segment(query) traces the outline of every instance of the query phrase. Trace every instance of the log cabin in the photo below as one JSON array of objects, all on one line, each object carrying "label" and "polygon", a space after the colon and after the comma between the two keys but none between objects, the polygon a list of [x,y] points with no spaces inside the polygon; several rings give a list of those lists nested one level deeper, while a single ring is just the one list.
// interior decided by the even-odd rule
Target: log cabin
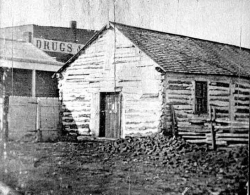
[{"label": "log cabin", "polygon": [[250,66],[250,51],[247,49],[225,44],[141,28],[110,22],[92,37],[82,49],[58,70],[56,75],[59,81],[59,91],[62,104],[62,118],[64,130],[68,132],[74,132],[79,135],[91,135],[95,137],[114,138],[123,138],[127,136],[143,136],[160,133],[179,135],[191,142],[210,144],[215,137],[217,145],[227,145],[244,144],[248,142],[249,122]]}]

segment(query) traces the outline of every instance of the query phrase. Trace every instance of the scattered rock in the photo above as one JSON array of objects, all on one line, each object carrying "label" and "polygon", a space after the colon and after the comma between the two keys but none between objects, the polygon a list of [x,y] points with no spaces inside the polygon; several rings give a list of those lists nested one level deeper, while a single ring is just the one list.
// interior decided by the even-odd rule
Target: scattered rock
[{"label": "scattered rock", "polygon": [[[115,155],[120,155],[127,159],[129,158],[143,160],[144,162],[149,161],[154,162],[155,166],[169,166],[175,169],[183,170],[183,173],[188,174],[193,174],[197,173],[213,176],[216,178],[213,182],[221,183],[225,180],[229,181],[228,185],[230,186],[229,191],[237,192],[240,190],[240,186],[245,185],[248,180],[248,150],[247,146],[227,149],[220,149],[216,151],[209,150],[207,145],[200,145],[188,143],[184,139],[168,137],[161,135],[154,135],[156,136],[138,137],[126,137],[123,139],[114,140],[110,142],[104,143],[99,147],[99,150],[108,154],[110,159]],[[211,191],[208,193],[220,193],[220,191]]]}]

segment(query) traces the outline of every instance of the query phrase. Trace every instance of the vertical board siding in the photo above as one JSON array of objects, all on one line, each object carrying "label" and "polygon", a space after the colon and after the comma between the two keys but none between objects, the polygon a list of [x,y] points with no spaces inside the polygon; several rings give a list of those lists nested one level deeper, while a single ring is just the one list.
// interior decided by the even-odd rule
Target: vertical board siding
[{"label": "vertical board siding", "polygon": [[129,135],[142,135],[157,132],[161,113],[161,98],[159,95],[161,88],[161,75],[155,69],[155,63],[138,49],[128,39],[118,32],[114,37],[114,31],[110,30],[105,33],[95,42],[91,46],[85,50],[85,53],[79,56],[77,60],[70,65],[63,74],[63,78],[59,82],[59,87],[63,108],[63,125],[65,130],[87,135],[93,134],[99,136],[99,115],[98,113],[100,108],[95,104],[99,104],[99,98],[100,92],[112,92],[119,88],[122,95],[122,131],[122,137]]},{"label": "vertical board siding", "polygon": [[169,105],[173,105],[176,114],[179,134],[190,142],[199,143],[206,143],[211,144],[212,140],[211,135],[211,124],[209,121],[211,110],[209,110],[207,114],[196,115],[194,111],[195,97],[195,80],[207,81],[208,85],[208,104],[216,108],[216,121],[215,125],[216,135],[216,144],[221,145],[240,144],[248,142],[249,114],[249,96],[250,86],[248,81],[243,79],[237,79],[237,80],[225,77],[221,78],[213,76],[199,76],[197,79],[197,75],[189,76],[168,74],[166,78],[166,110],[167,119],[166,123],[171,125],[171,120],[169,108]]},{"label": "vertical board siding", "polygon": [[37,130],[39,129],[41,132],[42,140],[44,141],[58,137],[59,120],[59,116],[60,106],[58,98],[36,97],[10,96],[9,96],[9,108],[8,112],[9,130],[9,135],[10,140],[20,140],[26,137],[35,136]]}]

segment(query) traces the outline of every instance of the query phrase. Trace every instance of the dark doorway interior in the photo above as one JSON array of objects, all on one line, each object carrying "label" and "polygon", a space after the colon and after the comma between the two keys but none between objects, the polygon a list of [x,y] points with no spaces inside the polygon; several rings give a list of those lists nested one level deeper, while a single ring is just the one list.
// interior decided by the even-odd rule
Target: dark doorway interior
[{"label": "dark doorway interior", "polygon": [[118,93],[112,92],[114,93],[101,93],[100,100],[100,132],[99,136],[101,137],[114,138],[119,138],[120,136],[120,97],[119,93]]}]

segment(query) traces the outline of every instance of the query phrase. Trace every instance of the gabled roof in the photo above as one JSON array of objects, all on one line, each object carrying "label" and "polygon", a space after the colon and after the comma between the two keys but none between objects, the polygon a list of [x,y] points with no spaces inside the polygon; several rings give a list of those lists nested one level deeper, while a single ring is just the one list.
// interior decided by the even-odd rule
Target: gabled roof
[{"label": "gabled roof", "polygon": [[[193,38],[156,31],[110,22],[111,26],[115,27],[160,66],[165,72],[180,73],[201,74],[224,75],[240,76],[245,77],[250,77],[250,50],[244,49],[234,46]],[[93,36],[87,44],[82,49],[83,52],[99,35],[108,28],[107,24],[103,29]],[[80,52],[71,58],[58,72],[62,71],[80,55]]]},{"label": "gabled roof", "polygon": [[24,62],[36,63],[52,65],[62,65],[62,63],[58,62],[47,54],[36,47],[32,44],[27,42],[11,40],[7,39],[1,39],[0,37],[0,59],[10,60]]}]

